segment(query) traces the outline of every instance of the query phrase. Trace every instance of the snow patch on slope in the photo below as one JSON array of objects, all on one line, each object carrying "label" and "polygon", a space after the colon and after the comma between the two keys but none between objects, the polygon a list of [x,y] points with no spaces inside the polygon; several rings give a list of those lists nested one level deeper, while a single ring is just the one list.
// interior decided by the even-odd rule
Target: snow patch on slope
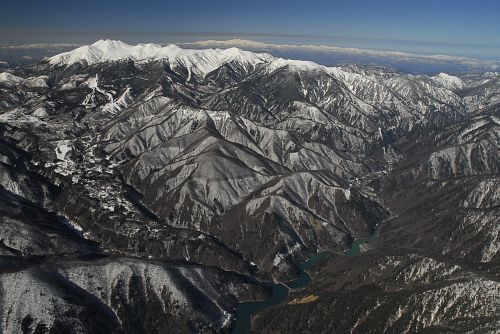
[{"label": "snow patch on slope", "polygon": [[70,141],[61,141],[57,146],[55,150],[57,159],[63,161],[66,159],[66,156],[72,149]]},{"label": "snow patch on slope", "polygon": [[6,84],[9,85],[14,85],[23,82],[24,80],[23,78],[19,77],[7,72],[2,72],[4,73],[0,73],[0,83]]},{"label": "snow patch on slope", "polygon": [[21,84],[29,87],[36,88],[47,88],[48,86],[47,84],[48,76],[30,77],[25,79],[7,72],[2,72],[4,73],[0,73],[0,83],[10,86]]}]

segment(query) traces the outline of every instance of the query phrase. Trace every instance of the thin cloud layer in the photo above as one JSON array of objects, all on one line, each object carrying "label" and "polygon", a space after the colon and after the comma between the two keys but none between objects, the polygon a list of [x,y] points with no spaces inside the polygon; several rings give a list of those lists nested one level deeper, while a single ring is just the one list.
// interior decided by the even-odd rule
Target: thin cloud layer
[{"label": "thin cloud layer", "polygon": [[291,52],[313,52],[327,55],[362,56],[391,59],[399,61],[405,61],[429,63],[436,62],[447,62],[460,64],[475,68],[479,68],[489,70],[496,70],[500,68],[500,62],[496,61],[481,60],[465,57],[437,54],[421,54],[397,51],[391,51],[367,49],[347,47],[342,47],[323,45],[312,45],[274,44],[242,39],[233,39],[229,40],[209,40],[186,43],[184,45],[195,47],[201,47],[205,48],[212,47],[225,48],[232,47],[236,47],[244,49],[264,51],[272,53],[276,51]]}]

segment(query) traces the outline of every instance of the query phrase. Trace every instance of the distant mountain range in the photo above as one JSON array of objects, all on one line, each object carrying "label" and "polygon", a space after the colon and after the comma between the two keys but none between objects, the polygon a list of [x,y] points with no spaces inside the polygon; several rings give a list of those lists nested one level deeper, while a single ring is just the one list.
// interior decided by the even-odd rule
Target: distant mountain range
[{"label": "distant mountain range", "polygon": [[[350,64],[366,65],[371,66],[376,65],[391,68],[408,73],[434,75],[443,71],[455,74],[461,74],[473,72],[479,73],[490,71],[498,71],[500,67],[500,61],[491,59],[489,60],[447,55],[417,53],[344,47],[316,44],[279,44],[240,39],[231,39],[227,40],[205,40],[194,42],[186,42],[178,45],[187,48],[228,48],[235,47],[249,51],[270,53],[278,57],[306,60],[329,66],[336,66]],[[0,45],[0,69],[11,68],[21,65],[31,64],[64,51],[71,50],[80,45],[74,44],[58,44],[38,43],[40,44]]]},{"label": "distant mountain range", "polygon": [[[312,285],[292,293],[287,303],[262,311],[253,320],[256,333],[297,332],[334,333],[497,332],[498,324],[500,121],[500,75],[495,72],[468,72],[459,76],[442,73],[434,75],[409,74],[379,66],[348,65],[332,67],[237,49],[191,49],[153,44],[129,45],[119,41],[103,40],[0,74],[0,269],[0,325],[4,332],[66,332],[99,333],[231,332],[238,302],[269,298],[271,291],[264,281],[288,282],[299,275],[299,264],[320,252],[330,252],[329,260],[311,270]],[[368,238],[359,257],[343,255],[358,238]]]}]

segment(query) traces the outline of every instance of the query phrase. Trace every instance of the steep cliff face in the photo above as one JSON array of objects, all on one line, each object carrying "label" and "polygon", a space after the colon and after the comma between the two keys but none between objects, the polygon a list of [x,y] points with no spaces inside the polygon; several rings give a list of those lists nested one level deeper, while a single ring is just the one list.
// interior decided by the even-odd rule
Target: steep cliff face
[{"label": "steep cliff face", "polygon": [[[433,77],[404,74],[384,69],[347,66],[334,68],[239,50],[186,50],[173,46],[144,45],[132,46],[116,41],[99,41],[1,77],[0,102],[0,251],[6,256],[3,291],[8,295],[16,279],[28,281],[38,290],[19,292],[34,297],[42,292],[38,305],[51,305],[43,310],[28,309],[9,298],[10,308],[18,313],[1,324],[6,331],[21,326],[62,329],[71,322],[82,331],[96,331],[89,322],[96,309],[77,302],[76,294],[84,294],[89,302],[104,311],[98,316],[111,332],[160,329],[180,320],[179,331],[224,331],[231,326],[237,301],[265,297],[267,291],[247,278],[287,280],[297,276],[297,265],[318,251],[345,252],[355,238],[368,237],[382,224],[378,241],[370,246],[382,262],[397,256],[417,267],[432,262],[426,270],[437,275],[435,285],[455,296],[469,294],[470,275],[457,288],[437,274],[441,267],[457,262],[464,272],[497,270],[499,138],[498,74],[470,75],[463,79],[443,74]],[[452,312],[432,311],[424,327],[441,326],[474,307],[476,302],[464,295],[464,307]],[[418,290],[410,280],[400,286],[406,291],[402,308],[418,301]],[[407,330],[417,329],[427,311],[422,308],[405,318]],[[350,298],[340,301],[319,297],[315,304],[342,309]],[[399,329],[391,319],[397,312],[391,309],[376,330]],[[363,295],[365,278],[357,277],[355,294]],[[470,319],[487,319],[491,315],[486,307]],[[299,303],[272,312],[298,312]],[[97,272],[86,281],[75,278],[89,270]],[[381,304],[397,298],[380,292]],[[478,290],[495,283],[485,277]],[[320,281],[338,277],[340,272],[330,277],[317,273]],[[345,263],[348,270],[360,270],[354,262]],[[189,295],[187,286],[196,286],[197,296]],[[330,293],[314,285],[310,293]],[[359,304],[358,312],[368,312],[370,306]],[[395,280],[394,270],[382,274]],[[216,285],[217,280],[228,282],[228,286]],[[53,314],[44,321],[43,311]],[[346,324],[361,318],[352,316]],[[166,322],[154,325],[159,317]]]}]

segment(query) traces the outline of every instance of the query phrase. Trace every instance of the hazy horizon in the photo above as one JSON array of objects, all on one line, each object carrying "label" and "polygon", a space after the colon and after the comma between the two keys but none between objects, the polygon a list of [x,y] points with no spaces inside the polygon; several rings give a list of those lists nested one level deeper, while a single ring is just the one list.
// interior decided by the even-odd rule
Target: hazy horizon
[{"label": "hazy horizon", "polygon": [[[269,53],[280,58],[312,61],[325,66],[340,66],[350,64],[376,66],[382,66],[407,73],[432,75],[443,72],[459,75],[470,72],[478,72],[497,71],[500,67],[500,61],[482,59],[471,57],[438,54],[396,50],[383,50],[364,48],[358,48],[354,46],[330,46],[324,43],[313,44],[308,40],[304,40],[306,44],[292,43],[272,43],[265,40],[233,39],[208,39],[200,40],[195,38],[191,39],[184,37],[180,41],[162,42],[156,42],[162,45],[174,43],[183,48],[222,48],[237,47],[248,51]],[[37,43],[39,44],[0,45],[0,68],[8,68],[31,64],[60,53],[75,49],[84,44],[80,43]],[[123,39],[130,44],[139,44],[143,42],[136,42]],[[278,41],[287,42],[284,38]],[[86,43],[91,44],[96,41]]]},{"label": "hazy horizon", "polygon": [[280,1],[266,2],[258,0],[251,3],[236,1],[197,2],[145,1],[138,3],[130,1],[116,1],[98,2],[93,0],[69,5],[65,1],[56,0],[48,3],[33,1],[18,1],[4,4],[0,16],[0,44],[62,43],[88,44],[100,39],[118,39],[130,43],[187,43],[202,40],[243,38],[267,43],[286,44],[309,44],[391,51],[399,51],[423,54],[439,54],[470,57],[479,59],[500,60],[500,23],[496,16],[500,9],[500,4],[494,1],[426,1],[412,2],[390,0],[382,4],[364,0],[348,3],[337,1],[311,1],[306,3],[297,1]]}]

